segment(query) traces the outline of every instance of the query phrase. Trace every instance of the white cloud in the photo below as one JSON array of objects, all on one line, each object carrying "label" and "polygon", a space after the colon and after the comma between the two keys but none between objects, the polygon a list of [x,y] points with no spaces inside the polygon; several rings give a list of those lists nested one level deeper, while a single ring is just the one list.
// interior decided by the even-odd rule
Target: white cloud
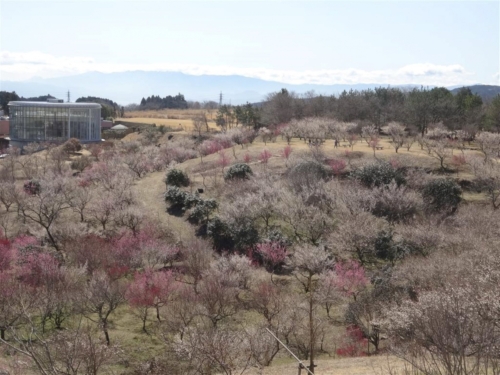
[{"label": "white cloud", "polygon": [[491,84],[496,85],[500,85],[500,72],[498,72],[492,76],[492,80]]},{"label": "white cloud", "polygon": [[1,80],[18,81],[26,80],[35,77],[47,78],[71,75],[92,71],[108,73],[136,70],[155,71],[176,71],[194,75],[238,75],[293,84],[311,83],[316,84],[341,84],[374,83],[397,85],[402,84],[442,85],[446,86],[473,83],[474,73],[468,72],[462,65],[437,65],[429,63],[421,63],[408,65],[398,69],[376,70],[345,69],[293,71],[289,70],[254,69],[223,66],[212,66],[156,63],[140,64],[127,64],[99,63],[88,57],[58,57],[37,51],[20,53],[16,52],[2,51],[0,55],[0,76]]}]

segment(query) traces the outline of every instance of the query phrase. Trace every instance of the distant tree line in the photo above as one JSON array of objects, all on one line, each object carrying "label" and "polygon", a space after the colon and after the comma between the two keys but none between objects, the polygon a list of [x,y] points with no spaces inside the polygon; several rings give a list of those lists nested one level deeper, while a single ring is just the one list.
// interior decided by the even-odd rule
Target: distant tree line
[{"label": "distant tree line", "polygon": [[168,108],[171,109],[188,109],[188,104],[183,95],[179,93],[178,95],[174,96],[169,95],[163,98],[158,95],[157,96],[153,95],[146,98],[142,98],[141,102],[138,109],[140,110],[155,109],[164,109]]},{"label": "distant tree line", "polygon": [[49,94],[36,97],[27,97],[29,98],[20,97],[15,91],[11,92],[5,91],[0,91],[0,101],[1,111],[2,109],[7,116],[9,114],[8,105],[9,101],[37,101],[44,102],[48,99],[55,99],[55,97]]},{"label": "distant tree line", "polygon": [[123,111],[125,110],[121,107],[115,102],[109,99],[90,96],[87,97],[81,97],[76,100],[77,103],[97,103],[102,106],[101,111],[101,115],[104,119],[117,117],[119,116],[123,116]]},{"label": "distant tree line", "polygon": [[293,119],[300,119],[310,117],[324,117],[346,122],[356,122],[362,125],[373,125],[378,128],[384,126],[393,121],[397,121],[422,134],[426,133],[429,125],[441,122],[448,128],[452,130],[463,129],[500,129],[500,95],[485,103],[480,96],[472,92],[470,88],[462,88],[455,94],[443,87],[429,89],[424,87],[407,90],[380,87],[373,90],[369,89],[360,91],[352,90],[343,92],[337,96],[329,96],[317,95],[313,92],[300,95],[285,89],[269,94],[257,113],[261,124],[267,126],[275,126],[288,123]]},{"label": "distant tree line", "polygon": [[[101,104],[102,108],[101,111],[101,115],[103,118],[118,117],[119,115],[123,115],[123,107],[121,107],[115,102],[109,99],[90,96],[86,97],[81,97],[76,100],[77,103],[96,103]],[[49,99],[55,99],[55,97],[49,94],[36,97],[29,97],[27,98],[21,97],[15,92],[0,91],[0,104],[1,108],[7,116],[9,114],[8,107],[8,103],[11,101],[30,101],[45,102]]]}]

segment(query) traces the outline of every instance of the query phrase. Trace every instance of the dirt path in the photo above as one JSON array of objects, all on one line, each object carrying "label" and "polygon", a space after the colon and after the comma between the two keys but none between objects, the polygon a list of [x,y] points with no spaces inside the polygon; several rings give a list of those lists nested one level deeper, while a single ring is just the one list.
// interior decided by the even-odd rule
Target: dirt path
[{"label": "dirt path", "polygon": [[140,204],[144,207],[148,217],[153,220],[159,222],[162,226],[171,230],[177,240],[182,241],[188,240],[194,236],[194,227],[189,224],[184,218],[170,215],[166,212],[166,204],[163,197],[165,190],[165,185],[163,181],[166,172],[154,172],[139,180],[135,184],[133,188]]}]

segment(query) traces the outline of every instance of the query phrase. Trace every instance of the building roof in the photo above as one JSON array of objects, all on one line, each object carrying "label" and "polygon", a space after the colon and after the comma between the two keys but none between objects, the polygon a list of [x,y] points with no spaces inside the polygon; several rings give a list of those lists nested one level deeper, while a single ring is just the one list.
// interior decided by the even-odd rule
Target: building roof
[{"label": "building roof", "polygon": [[116,125],[112,127],[111,126],[111,130],[127,130],[128,128],[127,126],[120,124],[118,124]]},{"label": "building roof", "polygon": [[7,104],[10,106],[17,107],[35,107],[33,106],[41,107],[64,108],[80,108],[78,109],[86,108],[90,108],[94,109],[101,108],[101,105],[97,103],[61,103],[47,102],[25,101],[11,101]]}]

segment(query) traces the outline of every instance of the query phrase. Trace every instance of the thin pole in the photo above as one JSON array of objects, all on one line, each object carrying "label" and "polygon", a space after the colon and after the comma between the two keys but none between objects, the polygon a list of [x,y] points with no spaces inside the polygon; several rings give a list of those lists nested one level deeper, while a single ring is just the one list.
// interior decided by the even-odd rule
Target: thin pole
[{"label": "thin pole", "polygon": [[284,347],[299,363],[310,375],[316,375],[312,372],[311,372],[309,368],[303,364],[303,363],[287,346],[275,336],[273,332],[267,328],[265,329]]}]

